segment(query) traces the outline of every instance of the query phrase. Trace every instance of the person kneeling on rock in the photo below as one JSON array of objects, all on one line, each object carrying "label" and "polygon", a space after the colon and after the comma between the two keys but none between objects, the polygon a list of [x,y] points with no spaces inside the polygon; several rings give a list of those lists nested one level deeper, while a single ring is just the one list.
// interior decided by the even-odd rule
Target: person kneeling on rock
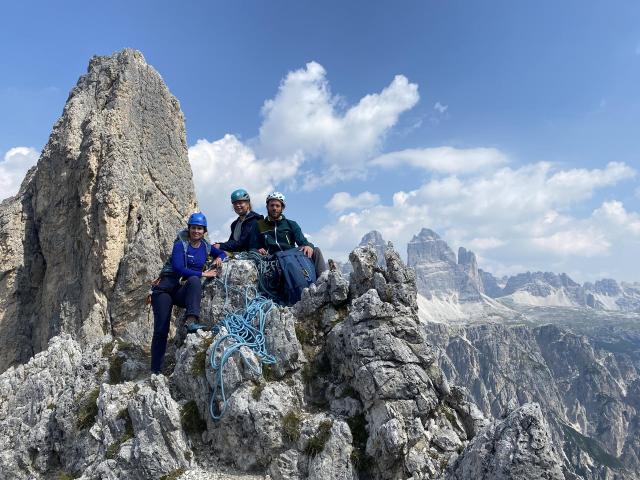
[{"label": "person kneeling on rock", "polygon": [[[161,272],[159,282],[152,289],[151,300],[154,316],[154,329],[151,348],[151,372],[157,374],[161,373],[165,354],[172,310],[174,305],[185,308],[186,323],[188,332],[193,332],[204,326],[196,323],[200,317],[201,289],[201,278],[212,278],[217,276],[217,270],[226,256],[224,252],[210,245],[204,237],[207,227],[207,223],[205,215],[198,212],[191,215],[187,223],[187,229],[180,231],[174,244],[171,256],[165,264]],[[209,255],[214,259],[213,268],[204,270]]]}]

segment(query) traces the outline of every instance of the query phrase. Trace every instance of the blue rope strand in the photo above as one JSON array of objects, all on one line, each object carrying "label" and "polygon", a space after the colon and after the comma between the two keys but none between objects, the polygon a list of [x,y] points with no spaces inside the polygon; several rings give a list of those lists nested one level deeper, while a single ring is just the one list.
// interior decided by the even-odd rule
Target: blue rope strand
[{"label": "blue rope strand", "polygon": [[[240,289],[228,285],[228,276],[229,270],[227,269],[222,283],[225,293],[224,309],[228,308],[230,291],[235,291],[244,295],[244,308],[232,312],[228,312],[215,328],[219,332],[223,326],[227,333],[216,340],[211,351],[209,362],[215,373],[215,381],[209,405],[209,413],[214,421],[220,420],[224,414],[227,406],[227,400],[224,388],[223,377],[224,368],[228,360],[238,351],[245,365],[256,375],[262,374],[262,364],[276,364],[276,358],[267,352],[264,330],[268,316],[275,305],[273,301],[259,294],[255,287],[251,286]],[[243,346],[249,348],[261,362],[256,366],[250,362],[241,350]],[[216,404],[219,399],[219,405],[216,413]],[[215,358],[220,351],[219,360]]]}]

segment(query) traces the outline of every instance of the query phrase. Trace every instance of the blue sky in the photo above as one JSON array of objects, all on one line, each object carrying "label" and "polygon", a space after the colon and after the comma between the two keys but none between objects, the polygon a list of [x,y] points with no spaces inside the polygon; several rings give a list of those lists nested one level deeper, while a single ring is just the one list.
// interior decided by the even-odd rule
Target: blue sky
[{"label": "blue sky", "polygon": [[640,5],[636,2],[402,2],[313,2],[255,1],[221,2],[113,2],[97,5],[69,1],[62,6],[37,1],[2,6],[3,27],[0,31],[0,194],[10,196],[44,144],[69,92],[93,54],[106,55],[125,47],[138,48],[161,74],[185,113],[190,154],[201,205],[222,236],[230,219],[226,197],[234,187],[245,186],[258,198],[271,188],[282,189],[289,198],[287,212],[330,256],[341,257],[368,229],[377,228],[405,254],[407,241],[424,226],[437,230],[453,247],[466,246],[478,253],[481,267],[501,275],[527,270],[565,271],[581,281],[610,276],[625,280],[639,280],[633,259],[640,253],[640,134]]}]

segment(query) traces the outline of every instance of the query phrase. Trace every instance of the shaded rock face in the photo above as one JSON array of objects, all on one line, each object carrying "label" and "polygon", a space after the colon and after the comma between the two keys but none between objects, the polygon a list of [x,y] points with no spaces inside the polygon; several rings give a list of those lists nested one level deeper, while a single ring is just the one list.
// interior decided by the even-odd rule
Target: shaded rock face
[{"label": "shaded rock face", "polygon": [[482,287],[486,295],[492,298],[496,298],[502,296],[503,292],[503,288],[499,285],[498,280],[490,273],[478,268],[478,272],[482,283]]},{"label": "shaded rock face", "polygon": [[539,405],[535,404],[525,404],[502,421],[495,424],[478,435],[448,471],[448,478],[458,480],[472,479],[501,480],[564,480],[565,476],[559,463],[559,454],[554,446]]},{"label": "shaded rock face", "polygon": [[196,205],[187,152],[183,117],[178,102],[170,93],[158,73],[146,64],[140,52],[124,50],[109,57],[93,57],[88,69],[71,92],[62,115],[55,125],[36,167],[27,176],[18,195],[3,202],[0,208],[1,261],[3,270],[0,284],[0,370],[13,363],[26,361],[30,356],[46,347],[49,338],[63,331],[87,342],[108,333],[143,344],[147,342],[151,331],[143,301],[150,281],[156,276],[179,228]]},{"label": "shaded rock face", "polygon": [[476,256],[473,252],[460,247],[458,253],[458,268],[457,281],[458,289],[460,293],[460,299],[463,301],[476,301],[480,299],[480,294],[484,293],[482,279],[479,272]]},{"label": "shaded rock face", "polygon": [[427,298],[440,297],[447,298],[455,295],[460,302],[470,302],[479,301],[483,292],[482,280],[479,273],[475,254],[461,247],[457,259],[455,254],[444,240],[440,238],[438,234],[429,229],[423,228],[419,234],[414,236],[407,246],[408,260],[407,264],[415,270],[416,274],[418,291]]},{"label": "shaded rock face", "polygon": [[501,418],[528,402],[536,402],[541,405],[550,425],[555,444],[563,449],[565,471],[588,479],[635,478],[640,474],[637,452],[640,419],[636,392],[640,390],[640,359],[638,347],[602,343],[598,348],[587,337],[570,333],[552,325],[547,325],[533,328],[519,325],[487,325],[451,326],[427,324],[428,339],[443,348],[439,363],[449,381],[466,386],[472,398],[488,417]]}]

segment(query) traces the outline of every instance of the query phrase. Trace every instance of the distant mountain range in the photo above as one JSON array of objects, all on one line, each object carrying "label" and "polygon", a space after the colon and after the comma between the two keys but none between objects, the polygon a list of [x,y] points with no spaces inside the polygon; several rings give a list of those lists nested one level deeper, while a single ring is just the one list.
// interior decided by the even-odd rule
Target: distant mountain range
[{"label": "distant mountain range", "polygon": [[[607,311],[640,312],[640,283],[617,282],[613,279],[603,279],[593,283],[587,282],[582,285],[574,281],[566,273],[538,272],[526,272],[509,277],[497,278],[490,273],[478,268],[477,259],[473,252],[460,247],[457,255],[437,233],[424,227],[409,243],[407,249],[408,258],[407,262],[416,272],[419,293],[428,299],[441,299],[456,300],[460,303],[485,302],[487,298],[506,300],[517,304],[537,306],[582,307]],[[374,238],[377,246],[384,243],[379,232],[371,232],[363,238],[364,244]]]}]

